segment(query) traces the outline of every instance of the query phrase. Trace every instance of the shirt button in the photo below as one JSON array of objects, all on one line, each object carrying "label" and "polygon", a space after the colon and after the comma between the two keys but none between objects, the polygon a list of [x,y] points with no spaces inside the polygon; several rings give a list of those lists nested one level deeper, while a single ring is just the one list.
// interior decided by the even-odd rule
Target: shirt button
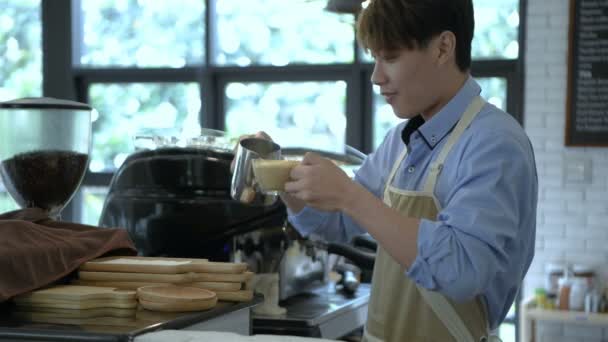
[{"label": "shirt button", "polygon": [[408,171],[409,173],[413,173],[415,171],[415,167],[414,166],[410,166],[409,168],[408,166]]},{"label": "shirt button", "polygon": [[435,143],[433,142],[436,142],[436,138],[434,135],[430,137],[432,138],[431,139],[430,138],[431,142]]}]

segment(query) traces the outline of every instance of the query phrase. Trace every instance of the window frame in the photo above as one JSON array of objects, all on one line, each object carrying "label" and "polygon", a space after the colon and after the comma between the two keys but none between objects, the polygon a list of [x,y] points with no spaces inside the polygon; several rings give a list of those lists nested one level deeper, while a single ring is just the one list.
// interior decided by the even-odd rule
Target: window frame
[{"label": "window frame", "polygon": [[[215,18],[211,14],[215,12],[214,0],[205,0],[205,60],[203,65],[180,68],[100,68],[79,66],[82,31],[71,28],[81,28],[80,0],[41,0],[43,64],[43,96],[88,102],[88,87],[95,83],[198,82],[201,90],[202,107],[200,117],[203,128],[224,129],[225,108],[224,89],[228,82],[277,81],[309,81],[344,80],[347,84],[347,95],[346,112],[347,118],[346,143],[366,153],[372,152],[373,144],[373,91],[370,80],[374,65],[363,61],[357,43],[353,42],[354,60],[352,64],[305,65],[237,67],[233,66],[216,66],[212,64],[213,52],[217,47]],[[507,83],[506,110],[523,125],[524,89],[525,34],[527,25],[527,0],[519,0],[519,12],[520,22],[518,31],[519,55],[517,59],[487,59],[473,60],[471,72],[474,77],[504,77]],[[109,186],[113,173],[108,172],[94,173],[88,171],[81,186]],[[63,212],[64,219],[74,221],[79,220],[82,198],[78,192]],[[515,325],[516,339],[519,340],[519,311],[517,306],[521,298],[519,294],[516,299],[515,317],[503,322]]]}]

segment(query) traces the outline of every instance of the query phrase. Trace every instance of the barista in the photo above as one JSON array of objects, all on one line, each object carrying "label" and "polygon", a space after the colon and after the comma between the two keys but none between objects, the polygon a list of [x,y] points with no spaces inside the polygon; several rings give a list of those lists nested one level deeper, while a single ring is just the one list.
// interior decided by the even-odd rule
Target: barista
[{"label": "barista", "polygon": [[409,119],[389,131],[380,147],[368,156],[352,180],[331,161],[313,153],[306,154],[301,164],[293,169],[282,197],[288,208],[290,221],[303,235],[316,234],[332,240],[346,241],[356,234],[369,233],[379,244],[372,282],[372,289],[364,339],[370,341],[477,341],[496,337],[488,332],[497,328],[509,310],[533,256],[537,199],[537,178],[532,147],[523,129],[512,117],[480,98],[480,85],[470,76],[471,51],[474,23],[472,0],[371,0],[358,19],[358,41],[376,57],[372,79],[399,118]]}]

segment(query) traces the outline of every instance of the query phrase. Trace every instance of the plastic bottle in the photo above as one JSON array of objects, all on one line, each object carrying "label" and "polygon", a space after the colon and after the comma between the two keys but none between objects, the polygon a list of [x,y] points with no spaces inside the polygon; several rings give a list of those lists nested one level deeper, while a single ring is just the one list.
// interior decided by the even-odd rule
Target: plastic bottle
[{"label": "plastic bottle", "polygon": [[560,262],[550,262],[545,265],[545,289],[547,294],[558,294],[558,279],[564,276],[564,270],[566,267],[564,263]]},{"label": "plastic bottle", "polygon": [[581,311],[584,310],[585,301],[585,297],[589,289],[588,279],[583,277],[575,277],[571,279],[571,284],[569,296],[569,310]]},{"label": "plastic bottle", "polygon": [[564,277],[559,278],[558,283],[558,301],[557,305],[558,309],[563,310],[569,310],[570,306],[570,295],[572,283],[570,272],[566,267]]},{"label": "plastic bottle", "polygon": [[535,295],[536,307],[544,309],[548,308],[547,307],[547,299],[546,290],[543,288],[536,288],[535,291]]}]

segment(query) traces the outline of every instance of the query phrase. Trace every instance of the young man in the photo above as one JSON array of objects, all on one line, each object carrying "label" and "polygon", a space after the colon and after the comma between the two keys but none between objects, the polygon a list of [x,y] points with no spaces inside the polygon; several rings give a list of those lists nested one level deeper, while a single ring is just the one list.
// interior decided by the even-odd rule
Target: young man
[{"label": "young man", "polygon": [[283,199],[288,207],[290,222],[303,234],[315,233],[329,239],[348,240],[356,234],[368,233],[379,242],[364,338],[368,341],[478,341],[490,338],[489,331],[498,327],[509,310],[533,257],[537,198],[537,178],[532,147],[521,126],[510,116],[479,97],[481,87],[470,77],[471,47],[474,25],[472,0],[371,0],[358,19],[358,37],[363,46],[371,51],[376,60],[371,82],[377,85],[397,116],[409,120],[391,130],[380,147],[366,159],[352,180],[330,161],[314,154],[307,154],[301,165],[294,168]]}]

